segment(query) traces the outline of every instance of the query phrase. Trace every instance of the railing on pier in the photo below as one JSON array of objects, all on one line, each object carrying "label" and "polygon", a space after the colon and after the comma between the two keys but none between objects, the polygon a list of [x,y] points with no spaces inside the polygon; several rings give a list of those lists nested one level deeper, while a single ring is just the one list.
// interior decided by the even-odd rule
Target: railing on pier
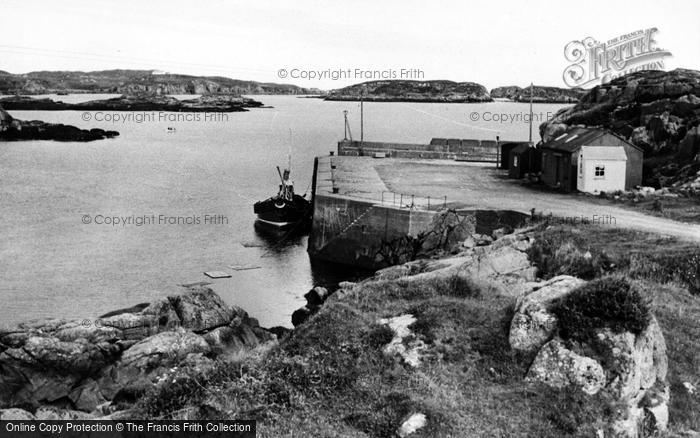
[{"label": "railing on pier", "polygon": [[[373,202],[384,206],[402,209],[410,209],[439,211],[447,208],[447,196],[430,197],[418,196],[411,194],[398,193],[390,191],[383,191],[377,195],[352,193],[343,193],[342,196],[347,198]],[[336,183],[335,173],[337,167],[332,154],[329,161],[331,177],[331,194],[339,194],[339,188]]]}]

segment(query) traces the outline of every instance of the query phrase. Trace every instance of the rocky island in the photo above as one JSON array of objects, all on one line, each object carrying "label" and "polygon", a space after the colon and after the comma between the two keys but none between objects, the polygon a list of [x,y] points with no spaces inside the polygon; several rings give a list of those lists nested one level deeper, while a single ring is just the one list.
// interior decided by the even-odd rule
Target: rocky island
[{"label": "rocky island", "polygon": [[224,77],[193,76],[167,73],[154,70],[107,70],[90,72],[70,71],[41,71],[22,74],[16,74],[0,71],[0,93],[9,95],[20,94],[26,95],[60,93],[91,93],[124,94],[152,93],[166,95],[199,94],[228,94],[232,95],[253,94],[318,94],[319,90],[303,88],[293,85],[238,80]]},{"label": "rocky island", "polygon": [[73,141],[84,142],[110,138],[120,135],[117,131],[105,130],[96,128],[88,130],[84,130],[70,125],[48,123],[36,120],[32,121],[24,121],[15,119],[0,107],[0,141],[39,140]]},{"label": "rocky island", "polygon": [[[580,88],[563,88],[547,86],[534,86],[532,89],[532,101],[535,103],[577,103],[582,96],[586,94],[587,90]],[[495,88],[490,91],[490,94],[493,99],[506,99],[518,102],[530,102],[531,90],[529,86],[522,88],[518,86],[505,86]]]},{"label": "rocky island", "polygon": [[594,87],[574,106],[560,110],[552,119],[540,125],[540,134],[544,142],[554,138],[571,126],[601,127],[610,130],[643,149],[645,158],[644,181],[646,185],[657,187],[670,186],[678,187],[696,181],[700,183],[700,98],[700,72],[695,70],[677,69],[669,72],[654,70],[639,71],[613,80],[608,83]]},{"label": "rocky island", "polygon": [[46,98],[36,99],[25,96],[14,96],[0,99],[0,105],[8,110],[26,110],[59,111],[69,110],[82,111],[156,111],[179,112],[238,112],[245,111],[249,108],[263,107],[262,103],[249,98],[233,95],[204,95],[198,98],[183,100],[168,96],[151,93],[141,93],[133,95],[123,95],[119,97],[71,104]]},{"label": "rocky island", "polygon": [[421,102],[454,103],[488,102],[492,101],[486,88],[482,85],[471,82],[456,82],[444,80],[415,81],[411,80],[381,80],[379,81],[371,81],[346,87],[328,92],[324,99],[331,101],[357,101],[362,97],[365,101],[386,102]]}]

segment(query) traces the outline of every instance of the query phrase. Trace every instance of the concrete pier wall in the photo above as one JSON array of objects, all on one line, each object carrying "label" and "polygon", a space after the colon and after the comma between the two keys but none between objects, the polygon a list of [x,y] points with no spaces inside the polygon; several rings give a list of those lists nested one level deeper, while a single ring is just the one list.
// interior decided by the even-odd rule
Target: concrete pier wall
[{"label": "concrete pier wall", "polygon": [[371,269],[383,266],[386,256],[382,254],[385,246],[410,236],[415,237],[428,230],[437,212],[386,206],[374,202],[348,198],[341,195],[321,195],[317,194],[314,201],[314,209],[312,229],[309,239],[308,250],[311,256],[324,260]]}]

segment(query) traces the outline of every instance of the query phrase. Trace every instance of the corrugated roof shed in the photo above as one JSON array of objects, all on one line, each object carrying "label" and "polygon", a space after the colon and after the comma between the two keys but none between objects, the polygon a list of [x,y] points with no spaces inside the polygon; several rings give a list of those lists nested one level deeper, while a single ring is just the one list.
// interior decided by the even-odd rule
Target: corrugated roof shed
[{"label": "corrugated roof shed", "polygon": [[560,150],[568,152],[572,152],[578,149],[580,146],[585,144],[596,138],[606,134],[606,131],[589,128],[571,128],[565,133],[546,143],[541,144],[540,147],[544,148]]}]

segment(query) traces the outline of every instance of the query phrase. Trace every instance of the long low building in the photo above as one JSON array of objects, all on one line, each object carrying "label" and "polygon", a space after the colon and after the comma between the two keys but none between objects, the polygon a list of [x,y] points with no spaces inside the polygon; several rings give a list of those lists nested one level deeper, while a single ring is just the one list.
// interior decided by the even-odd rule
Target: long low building
[{"label": "long low building", "polygon": [[338,141],[338,156],[373,156],[378,155],[383,157],[392,158],[439,159],[452,159],[462,161],[487,162],[498,163],[500,156],[499,142],[495,140],[465,139],[448,139],[434,138],[427,144],[402,143],[346,140]]}]

